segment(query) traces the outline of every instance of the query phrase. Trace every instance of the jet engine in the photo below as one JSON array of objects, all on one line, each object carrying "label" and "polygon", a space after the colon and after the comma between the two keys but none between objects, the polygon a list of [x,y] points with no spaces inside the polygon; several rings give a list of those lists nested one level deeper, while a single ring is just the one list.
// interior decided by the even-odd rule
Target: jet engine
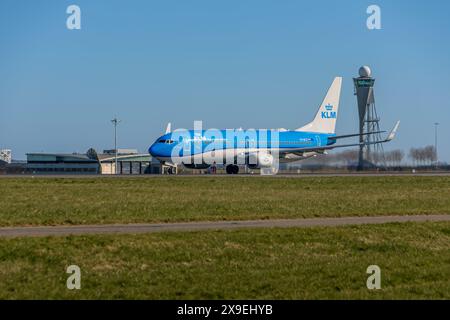
[{"label": "jet engine", "polygon": [[253,153],[249,154],[248,159],[248,167],[252,169],[267,168],[272,166],[274,162],[273,156],[269,153],[265,152],[261,152],[257,153]]}]

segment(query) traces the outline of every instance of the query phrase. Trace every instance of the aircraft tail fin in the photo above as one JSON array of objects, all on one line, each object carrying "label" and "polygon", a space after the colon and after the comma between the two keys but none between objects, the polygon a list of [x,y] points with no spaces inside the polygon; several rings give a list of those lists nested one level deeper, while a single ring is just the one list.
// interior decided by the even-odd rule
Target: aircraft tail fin
[{"label": "aircraft tail fin", "polygon": [[328,91],[322,103],[319,108],[313,121],[295,131],[312,132],[332,134],[335,133],[335,128],[338,112],[340,97],[342,82],[342,77],[335,77],[333,82]]}]

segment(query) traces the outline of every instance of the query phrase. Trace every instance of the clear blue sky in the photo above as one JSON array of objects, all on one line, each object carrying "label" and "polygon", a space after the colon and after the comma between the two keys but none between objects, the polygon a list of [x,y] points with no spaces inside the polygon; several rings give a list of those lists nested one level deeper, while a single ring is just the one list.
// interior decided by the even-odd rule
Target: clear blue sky
[{"label": "clear blue sky", "polygon": [[[119,147],[137,148],[143,152],[163,131],[167,122],[172,121],[174,127],[192,128],[194,120],[203,120],[207,128],[296,128],[311,120],[333,77],[339,75],[345,77],[337,129],[340,134],[357,132],[357,110],[352,81],[360,65],[370,65],[377,80],[375,88],[378,112],[381,116],[383,129],[389,129],[398,118],[402,121],[398,137],[387,149],[434,144],[434,122],[440,122],[440,158],[449,162],[450,111],[450,1],[379,0],[329,1],[201,0],[186,1],[36,0],[1,0],[0,8],[0,148],[11,148],[15,159],[25,159],[25,152],[83,152],[92,147],[102,150],[113,146],[113,130],[110,121],[116,114],[122,121],[119,130]],[[366,7],[377,3],[382,9],[382,30],[369,31],[366,27]],[[82,13],[82,30],[69,31],[66,27],[66,7],[71,4],[80,5]]]}]

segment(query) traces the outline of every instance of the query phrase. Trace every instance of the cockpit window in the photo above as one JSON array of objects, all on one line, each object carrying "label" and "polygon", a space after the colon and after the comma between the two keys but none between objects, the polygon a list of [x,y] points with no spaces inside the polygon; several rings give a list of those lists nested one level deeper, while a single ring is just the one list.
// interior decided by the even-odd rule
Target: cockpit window
[{"label": "cockpit window", "polygon": [[173,144],[174,142],[174,140],[166,139],[168,140],[164,139],[160,139],[159,141],[158,139],[158,143]]}]

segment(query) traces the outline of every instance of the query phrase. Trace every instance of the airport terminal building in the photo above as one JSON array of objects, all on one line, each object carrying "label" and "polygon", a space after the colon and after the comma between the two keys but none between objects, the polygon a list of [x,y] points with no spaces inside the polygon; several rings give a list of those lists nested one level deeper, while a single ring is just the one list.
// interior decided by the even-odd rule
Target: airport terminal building
[{"label": "airport terminal building", "polygon": [[[108,175],[116,173],[116,154],[115,150],[104,150],[102,154],[97,154],[94,149],[89,149],[86,154],[75,153],[71,154],[47,153],[27,153],[26,171],[35,174],[104,174]],[[150,174],[156,174],[161,173],[161,165],[159,161],[153,158],[148,154],[140,154],[137,150],[131,149],[117,149],[117,174],[127,175]]]}]

